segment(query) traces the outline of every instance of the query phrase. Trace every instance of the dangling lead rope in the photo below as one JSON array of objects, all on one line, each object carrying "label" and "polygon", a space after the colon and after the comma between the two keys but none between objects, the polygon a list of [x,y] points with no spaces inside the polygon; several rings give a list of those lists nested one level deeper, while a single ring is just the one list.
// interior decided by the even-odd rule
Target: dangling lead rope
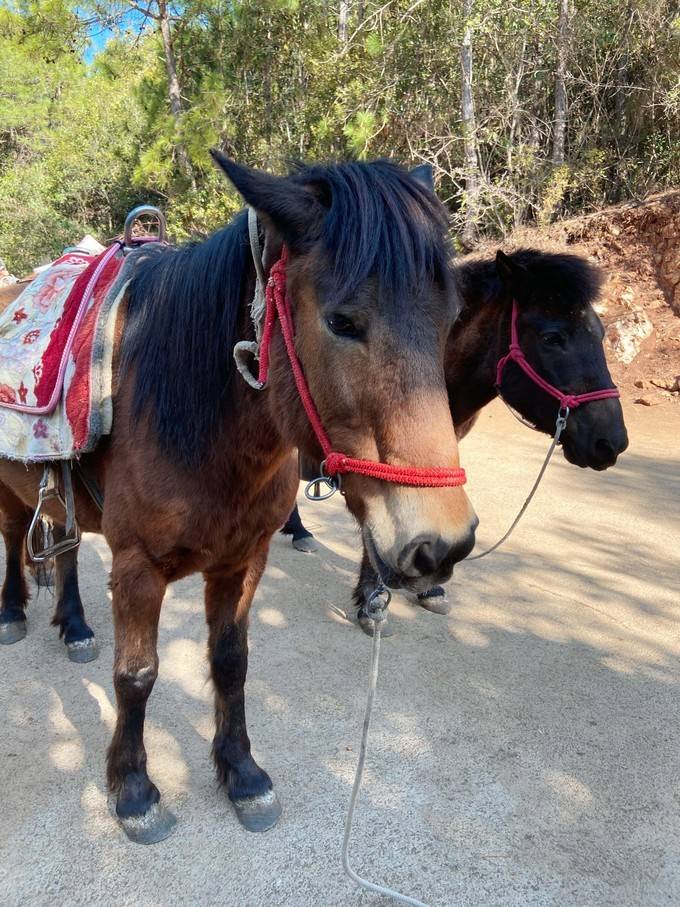
[{"label": "dangling lead rope", "polygon": [[346,820],[342,848],[342,862],[345,872],[359,887],[414,907],[429,907],[424,902],[362,878],[352,868],[349,861],[349,847],[354,815],[360,792],[368,746],[368,739],[377,686],[381,636],[381,626],[391,599],[389,592],[381,582],[371,595],[366,606],[367,614],[373,621],[374,632],[370,667],[368,695],[357,767]]},{"label": "dangling lead rope", "polygon": [[551,444],[534,484],[516,517],[504,535],[493,545],[479,554],[468,556],[465,560],[472,561],[486,556],[499,548],[511,535],[526,511],[539,486],[554,452],[560,440],[561,435],[566,425],[569,414],[569,408],[561,408],[557,417],[555,433]]}]

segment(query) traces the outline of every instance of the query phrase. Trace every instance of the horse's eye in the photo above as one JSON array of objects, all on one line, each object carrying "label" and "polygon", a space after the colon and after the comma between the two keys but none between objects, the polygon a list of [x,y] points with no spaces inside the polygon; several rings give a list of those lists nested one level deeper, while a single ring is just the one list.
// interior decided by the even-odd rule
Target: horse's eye
[{"label": "horse's eye", "polygon": [[327,317],[327,323],[328,327],[333,334],[343,337],[353,339],[361,339],[363,335],[362,330],[349,318],[341,314],[336,313]]},{"label": "horse's eye", "polygon": [[541,336],[542,343],[546,346],[551,347],[565,347],[565,337],[559,332],[552,331],[543,333]]}]

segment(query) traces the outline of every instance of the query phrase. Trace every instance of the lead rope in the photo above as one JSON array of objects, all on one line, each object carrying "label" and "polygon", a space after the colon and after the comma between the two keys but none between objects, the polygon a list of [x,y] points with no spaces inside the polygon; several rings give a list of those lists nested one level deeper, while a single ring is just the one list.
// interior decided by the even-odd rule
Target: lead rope
[{"label": "lead rope", "polygon": [[487,549],[475,555],[469,556],[464,560],[471,561],[476,560],[484,557],[496,550],[509,538],[527,510],[542,480],[555,449],[559,443],[562,432],[566,426],[570,410],[566,407],[560,409],[557,417],[554,437],[533,486],[514,520],[506,532],[497,542]]},{"label": "lead rope", "polygon": [[374,631],[369,676],[368,694],[357,766],[345,824],[342,848],[342,865],[349,878],[362,888],[399,902],[417,907],[429,907],[424,902],[363,878],[356,873],[349,862],[349,847],[355,811],[360,792],[368,748],[368,740],[377,687],[382,623],[386,618],[386,612],[391,599],[390,591],[381,582],[371,595],[366,605],[367,614],[372,619]]},{"label": "lead rope", "polygon": [[[356,771],[345,824],[341,854],[343,869],[350,879],[361,888],[413,907],[429,907],[424,902],[368,880],[360,876],[352,867],[349,860],[349,848],[354,817],[360,793],[368,750],[369,733],[375,702],[379,669],[381,630],[391,598],[390,592],[381,581],[366,602],[366,614],[373,622],[373,640],[369,674],[368,694]],[[564,408],[559,411],[556,423],[555,433],[547,454],[532,488],[517,515],[507,531],[494,545],[482,552],[466,559],[474,560],[484,557],[496,550],[509,538],[526,511],[540,484],[567,422],[570,409]]]}]

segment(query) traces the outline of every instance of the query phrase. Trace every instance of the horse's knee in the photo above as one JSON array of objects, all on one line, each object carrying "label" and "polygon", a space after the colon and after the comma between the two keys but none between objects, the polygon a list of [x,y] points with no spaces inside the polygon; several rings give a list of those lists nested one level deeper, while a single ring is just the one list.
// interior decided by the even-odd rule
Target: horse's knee
[{"label": "horse's knee", "polygon": [[114,686],[118,697],[127,702],[145,701],[151,692],[158,675],[158,664],[156,659],[154,662],[142,665],[118,668],[114,672]]}]

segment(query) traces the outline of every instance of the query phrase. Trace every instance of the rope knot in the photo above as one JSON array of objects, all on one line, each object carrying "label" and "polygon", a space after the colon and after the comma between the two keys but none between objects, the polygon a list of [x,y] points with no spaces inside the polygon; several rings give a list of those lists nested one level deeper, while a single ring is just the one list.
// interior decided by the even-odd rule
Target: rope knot
[{"label": "rope knot", "polygon": [[580,401],[578,396],[572,395],[565,395],[559,400],[561,408],[567,408],[570,410],[572,410],[580,405]]},{"label": "rope knot", "polygon": [[332,477],[342,473],[346,464],[347,459],[345,455],[341,453],[331,451],[327,455],[324,462],[324,469],[326,474]]}]

